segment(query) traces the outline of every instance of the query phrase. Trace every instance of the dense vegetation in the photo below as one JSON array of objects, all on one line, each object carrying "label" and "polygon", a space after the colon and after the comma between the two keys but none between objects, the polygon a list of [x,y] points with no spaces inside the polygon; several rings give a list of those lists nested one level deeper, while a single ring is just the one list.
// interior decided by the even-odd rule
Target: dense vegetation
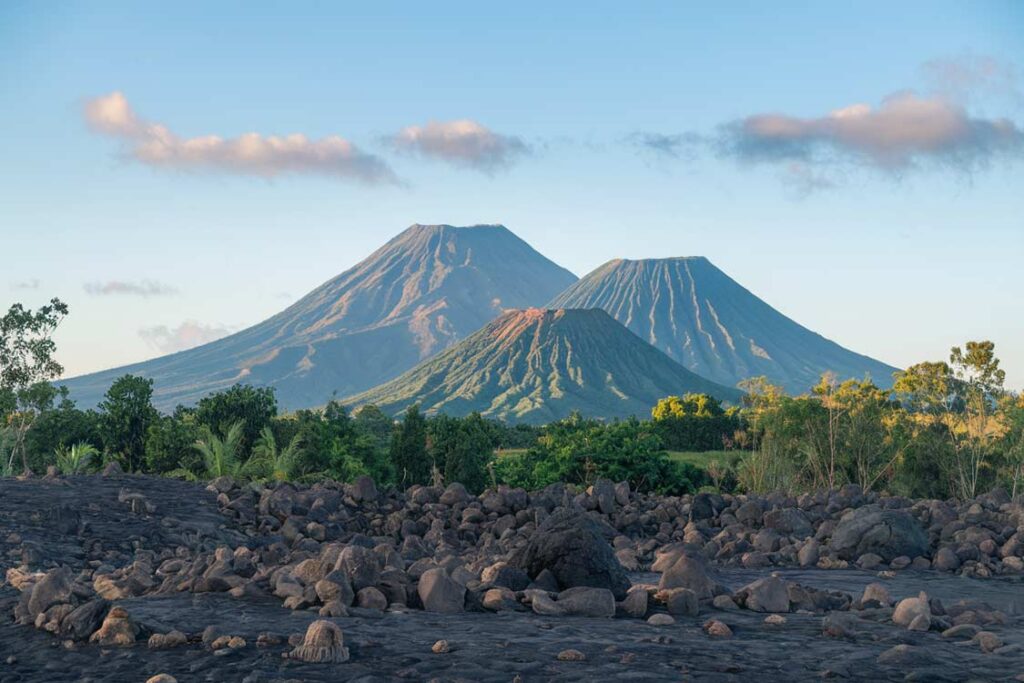
[{"label": "dense vegetation", "polygon": [[117,461],[122,469],[198,480],[225,475],[263,481],[351,479],[366,474],[385,485],[439,484],[458,480],[475,492],[502,483],[536,489],[557,481],[586,485],[599,477],[628,481],[637,489],[679,494],[706,486],[727,490],[798,492],[847,484],[916,497],[969,497],[998,484],[1017,494],[1024,483],[1024,397],[1004,390],[1004,375],[991,342],[973,342],[952,351],[948,362],[925,362],[896,374],[893,390],[882,390],[866,379],[839,381],[829,373],[806,395],[790,396],[760,377],[744,382],[744,405],[727,409],[706,394],[664,397],[651,411],[651,418],[603,422],[577,415],[540,427],[509,425],[474,414],[461,418],[425,415],[413,405],[397,421],[370,404],[353,413],[333,400],[322,409],[281,413],[272,389],[238,385],[165,415],[153,408],[153,381],[128,374],[114,381],[96,410],[80,410],[53,381],[61,372],[50,336],[68,309],[56,300],[34,312],[15,305],[0,321],[0,475],[54,467],[65,473],[87,472]]}]

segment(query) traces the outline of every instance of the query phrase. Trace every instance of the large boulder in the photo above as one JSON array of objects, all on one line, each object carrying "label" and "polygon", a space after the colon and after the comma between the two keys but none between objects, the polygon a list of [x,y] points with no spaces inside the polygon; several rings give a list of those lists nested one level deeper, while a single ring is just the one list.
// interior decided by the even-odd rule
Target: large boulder
[{"label": "large boulder", "polygon": [[72,591],[70,571],[62,566],[45,574],[42,579],[35,584],[28,601],[28,611],[34,617],[55,605],[70,602]]},{"label": "large boulder", "polygon": [[453,580],[443,568],[439,567],[425,571],[419,581],[417,588],[418,594],[426,611],[442,613],[455,613],[464,611],[465,593],[465,586]]},{"label": "large boulder", "polygon": [[769,576],[755,581],[742,588],[733,596],[737,603],[743,605],[746,609],[758,612],[773,613],[782,613],[790,611],[790,605],[789,594],[786,582],[776,576]]},{"label": "large boulder", "polygon": [[102,598],[98,598],[84,603],[76,608],[61,621],[60,628],[60,635],[74,641],[85,641],[101,626],[110,606],[110,602]]},{"label": "large boulder", "polygon": [[928,535],[918,520],[903,510],[883,510],[873,506],[866,506],[847,514],[839,521],[831,537],[830,548],[843,560],[854,560],[867,553],[874,553],[888,562],[899,556],[915,557],[924,555],[929,549]]},{"label": "large boulder", "polygon": [[923,591],[916,597],[906,598],[897,603],[892,616],[893,623],[913,630],[928,630],[930,624],[931,614],[930,604],[927,594]]},{"label": "large boulder", "polygon": [[380,578],[380,568],[375,555],[365,547],[358,545],[348,545],[341,551],[333,569],[341,571],[348,576],[353,589],[357,592],[363,588],[377,585]]},{"label": "large boulder", "polygon": [[773,529],[782,534],[802,539],[812,535],[814,531],[812,523],[802,510],[795,508],[783,508],[770,511],[764,514],[763,523],[766,528]]},{"label": "large boulder", "polygon": [[675,562],[663,572],[658,585],[659,590],[668,590],[678,588],[685,588],[694,592],[699,600],[711,599],[718,592],[716,584],[708,574],[702,560],[684,553],[679,555]]},{"label": "large boulder", "polygon": [[617,600],[624,599],[630,586],[629,580],[610,544],[603,535],[601,526],[584,514],[570,510],[562,510],[548,517],[531,537],[528,543],[510,557],[509,564],[524,570],[533,578],[546,568],[555,577],[561,589],[583,586],[609,589]]}]

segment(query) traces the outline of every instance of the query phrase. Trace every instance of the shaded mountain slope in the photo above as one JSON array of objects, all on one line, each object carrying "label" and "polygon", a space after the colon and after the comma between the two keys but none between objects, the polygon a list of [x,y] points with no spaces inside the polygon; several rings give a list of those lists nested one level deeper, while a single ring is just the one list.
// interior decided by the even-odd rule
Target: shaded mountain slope
[{"label": "shaded mountain slope", "polygon": [[646,417],[659,398],[673,394],[705,392],[724,400],[737,401],[740,393],[695,375],[626,329],[602,310],[555,310],[533,309],[506,313],[470,337],[385,384],[346,400],[353,407],[371,402],[393,416],[416,402],[428,413],[442,412],[458,416],[477,411],[486,416],[517,422],[543,423],[563,418],[577,410],[589,417],[612,418],[634,415]]},{"label": "shaded mountain slope", "polygon": [[832,369],[840,378],[869,376],[881,386],[891,386],[893,367],[863,355],[852,352],[789,319],[748,291],[703,257],[609,261],[575,283],[548,304],[551,308],[601,308],[641,337],[695,373],[731,387],[747,377],[765,375],[791,392],[804,392],[817,382],[822,372]]},{"label": "shaded mountain slope", "polygon": [[475,331],[507,309],[539,305],[573,282],[576,277],[542,255],[501,225],[466,227],[413,225],[355,266],[317,288],[284,311],[261,323],[220,340],[168,356],[67,380],[72,396],[82,407],[95,405],[115,378],[129,372],[154,379],[156,405],[166,411],[179,403],[190,404],[207,394],[239,382],[275,387],[280,405],[288,410],[322,404],[334,394],[347,395],[380,384]]}]

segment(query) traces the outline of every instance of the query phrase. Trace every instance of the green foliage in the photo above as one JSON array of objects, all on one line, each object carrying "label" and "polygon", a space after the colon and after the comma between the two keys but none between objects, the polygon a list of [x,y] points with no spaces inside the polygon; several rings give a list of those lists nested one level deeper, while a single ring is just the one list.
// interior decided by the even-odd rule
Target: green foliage
[{"label": "green foliage", "polygon": [[652,411],[652,417],[656,430],[667,448],[684,451],[707,451],[719,449],[735,442],[737,433],[744,427],[739,413],[736,409],[725,410],[717,399],[706,394],[691,394],[682,397],[670,396],[660,400]]},{"label": "green foliage", "polygon": [[56,348],[51,336],[68,312],[67,305],[55,298],[34,312],[18,303],[14,304],[0,320],[0,408],[4,415],[7,446],[5,471],[13,472],[15,459],[20,455],[23,470],[29,470],[26,439],[40,414],[51,408],[57,391],[49,382],[63,374],[63,367],[53,358]]},{"label": "green foliage", "polygon": [[265,426],[262,431],[253,448],[251,456],[241,470],[242,475],[262,480],[288,481],[294,478],[298,459],[302,453],[302,433],[296,433],[283,449],[278,447],[274,432],[270,426]]},{"label": "green foliage", "polygon": [[[726,410],[708,395],[669,396],[653,408],[651,421],[632,419],[607,423],[575,416],[543,426],[509,425],[474,414],[461,418],[442,415],[427,418],[413,405],[397,423],[374,406],[364,406],[352,417],[339,402],[278,417],[273,391],[238,385],[203,399],[196,408],[179,407],[172,416],[160,416],[151,406],[152,382],[128,375],[114,382],[98,412],[78,410],[65,391],[47,381],[0,387],[0,475],[9,476],[26,467],[42,468],[55,462],[63,473],[80,473],[99,464],[99,445],[105,446],[104,457],[121,457],[126,468],[195,479],[228,475],[266,481],[333,479],[347,481],[368,474],[381,486],[462,481],[474,493],[499,482],[534,489],[559,481],[587,487],[599,477],[628,482],[637,490],[676,494],[700,489],[798,492],[853,483],[862,487],[915,497],[970,497],[998,483],[1019,495],[1024,484],[1024,397],[1003,390],[1004,375],[991,342],[971,342],[952,350],[948,362],[920,363],[896,374],[893,391],[883,390],[866,380],[839,381],[827,372],[809,394],[791,397],[762,377],[746,381],[743,408]],[[51,308],[47,325],[37,326],[36,313],[21,331],[8,323],[5,354],[29,353],[28,365],[43,364],[53,345],[35,343],[59,321],[60,311]],[[17,308],[17,321],[31,313]],[[15,378],[36,376],[29,369]],[[718,450],[724,445],[750,450]]]},{"label": "green foliage", "polygon": [[202,455],[204,468],[203,478],[212,479],[224,476],[238,477],[240,473],[241,467],[239,456],[245,425],[243,421],[239,420],[229,426],[223,434],[218,434],[205,425],[200,427],[201,437],[195,442],[195,447]]},{"label": "green foliage", "polygon": [[685,463],[673,462],[663,450],[661,441],[650,424],[633,419],[607,424],[574,416],[548,425],[538,444],[523,454],[510,454],[499,457],[494,466],[496,478],[500,481],[528,488],[539,488],[559,481],[589,486],[599,477],[629,481],[633,489],[678,494],[695,490],[702,482],[703,476],[697,468]]},{"label": "green foliage", "polygon": [[1009,485],[1013,497],[1017,496],[1024,485],[1024,395],[1019,396],[1007,396],[1003,398],[1000,407],[1002,438],[1001,449],[1003,456],[1003,469],[1004,479]]},{"label": "green foliage", "polygon": [[791,397],[763,384],[755,385],[758,393],[749,395],[749,419],[755,434],[756,453],[745,461],[739,472],[740,483],[745,489],[757,491],[783,490],[796,491],[835,487],[852,482],[866,489],[872,488],[894,464],[899,449],[893,438],[891,416],[896,407],[888,398],[888,394],[867,380],[848,380],[840,384],[827,372],[809,396]]},{"label": "green foliage", "polygon": [[61,447],[55,452],[57,469],[64,475],[74,475],[84,473],[87,469],[100,455],[100,451],[89,443],[81,442],[68,447]]},{"label": "green foliage", "polygon": [[99,405],[101,432],[105,448],[108,453],[117,457],[126,471],[135,471],[143,464],[146,448],[146,435],[149,427],[159,419],[159,414],[152,405],[153,380],[131,375],[125,375],[114,382]]},{"label": "green foliage", "polygon": [[241,440],[239,444],[239,457],[245,458],[263,430],[279,412],[273,388],[237,384],[226,390],[211,394],[198,401],[195,412],[197,424],[214,431],[225,431],[229,426],[241,421],[243,426]]},{"label": "green foliage", "polygon": [[73,402],[66,398],[66,389],[62,387],[56,389],[56,397],[60,400],[39,415],[31,431],[26,435],[25,446],[30,469],[40,471],[53,462],[54,452],[80,442],[87,443],[99,449],[103,444],[101,435],[99,414],[91,410],[84,411],[76,408]]},{"label": "green foliage", "polygon": [[274,424],[276,440],[280,443],[298,438],[303,447],[295,453],[291,476],[301,479],[321,478],[328,477],[343,481],[350,481],[361,475],[368,475],[384,486],[392,480],[391,468],[387,457],[382,433],[375,431],[380,427],[371,419],[360,420],[350,417],[346,408],[336,401],[331,401],[321,410],[300,410],[291,418],[277,420]]},{"label": "green foliage", "polygon": [[356,411],[353,416],[355,428],[359,433],[373,438],[380,448],[387,449],[390,443],[391,437],[394,430],[395,421],[374,405],[369,404],[363,406]]},{"label": "green foliage", "polygon": [[190,410],[179,408],[173,416],[159,417],[147,430],[144,462],[147,473],[166,474],[176,470],[180,473],[186,471],[197,476],[202,473],[204,468],[202,456],[194,446],[201,436],[199,427],[196,423],[194,413]]},{"label": "green foliage", "polygon": [[494,450],[494,444],[491,426],[476,412],[464,418],[456,418],[444,415],[440,415],[429,420],[427,428],[430,462],[442,471],[445,482],[461,482],[470,492],[479,492],[486,488],[490,482],[487,468]]},{"label": "green foliage", "polygon": [[397,484],[403,488],[416,484],[430,484],[432,462],[429,458],[427,446],[427,433],[426,420],[419,410],[419,405],[413,405],[407,409],[401,423],[394,432],[389,451],[389,459],[394,470]]}]

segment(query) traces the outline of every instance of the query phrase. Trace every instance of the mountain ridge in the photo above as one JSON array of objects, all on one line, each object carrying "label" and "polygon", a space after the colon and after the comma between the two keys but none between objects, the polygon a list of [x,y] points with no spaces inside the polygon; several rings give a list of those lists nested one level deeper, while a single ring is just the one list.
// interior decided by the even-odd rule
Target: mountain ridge
[{"label": "mountain ridge", "polygon": [[547,304],[551,308],[602,308],[639,336],[702,377],[731,386],[748,377],[764,375],[796,394],[808,390],[827,369],[844,377],[868,375],[881,386],[890,386],[894,367],[845,348],[783,315],[723,272],[704,256],[645,259],[612,259],[582,277]]},{"label": "mountain ridge", "polygon": [[179,403],[192,404],[204,395],[241,381],[276,388],[281,407],[291,409],[321,404],[334,394],[347,395],[375,386],[473,332],[506,309],[541,304],[576,279],[572,273],[546,258],[502,225],[457,226],[413,224],[357,264],[330,279],[282,311],[246,329],[205,345],[146,361],[64,380],[74,400],[84,407],[94,406],[115,378],[128,372],[155,379],[154,404],[167,411]]},{"label": "mountain ridge", "polygon": [[396,415],[411,405],[419,403],[425,412],[463,415],[474,412],[512,422],[542,423],[563,418],[575,411],[598,418],[645,417],[660,398],[668,395],[701,392],[734,402],[740,398],[740,391],[713,383],[692,373],[634,334],[601,309],[529,309],[506,312],[466,339],[382,385],[343,400],[351,407],[372,403],[388,414]]}]

